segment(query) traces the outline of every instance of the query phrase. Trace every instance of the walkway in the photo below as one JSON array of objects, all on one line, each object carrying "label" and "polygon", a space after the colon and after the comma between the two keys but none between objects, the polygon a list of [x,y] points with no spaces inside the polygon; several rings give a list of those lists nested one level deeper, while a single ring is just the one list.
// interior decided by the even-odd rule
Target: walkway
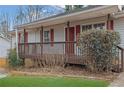
[{"label": "walkway", "polygon": [[6,77],[7,75],[6,70],[2,68],[0,68],[0,79]]},{"label": "walkway", "polygon": [[110,87],[124,87],[124,72],[120,74],[117,79],[112,82],[109,86]]}]

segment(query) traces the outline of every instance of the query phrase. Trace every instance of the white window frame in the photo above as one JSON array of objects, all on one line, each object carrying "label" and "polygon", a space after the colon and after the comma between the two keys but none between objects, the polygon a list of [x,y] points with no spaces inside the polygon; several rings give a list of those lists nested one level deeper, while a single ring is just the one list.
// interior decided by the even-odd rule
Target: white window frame
[{"label": "white window frame", "polygon": [[92,29],[96,29],[94,28],[94,24],[104,23],[105,24],[104,29],[105,31],[106,29],[106,21],[99,21],[95,22],[90,22],[81,24],[81,32],[83,32],[82,27],[84,25],[92,25]]},{"label": "white window frame", "polygon": [[97,28],[99,27],[95,28],[94,25],[98,24],[96,25],[100,24],[104,24],[104,25],[103,29],[105,29],[105,23],[101,22],[100,23],[92,24],[92,25],[94,29],[98,29],[98,30],[102,28]]},{"label": "white window frame", "polygon": [[21,33],[20,38],[20,43],[24,43],[24,33]]},{"label": "white window frame", "polygon": [[[44,42],[50,42],[50,31],[48,30],[46,32],[45,30],[43,34],[44,36]],[[48,32],[48,37],[45,37],[45,33]]]}]

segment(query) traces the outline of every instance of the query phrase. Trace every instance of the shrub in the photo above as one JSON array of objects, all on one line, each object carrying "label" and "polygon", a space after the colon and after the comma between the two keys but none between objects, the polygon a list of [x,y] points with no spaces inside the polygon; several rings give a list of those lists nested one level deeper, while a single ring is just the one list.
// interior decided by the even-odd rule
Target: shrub
[{"label": "shrub", "polygon": [[90,31],[85,31],[81,33],[78,39],[78,43],[79,47],[81,50],[82,55],[87,59],[87,64],[89,68],[93,70],[98,71],[110,70],[112,65],[113,58],[116,54],[117,50],[116,52],[116,47],[120,42],[120,38],[119,33],[112,31],[95,30],[88,30]]},{"label": "shrub", "polygon": [[16,49],[12,49],[11,51],[10,49],[8,56],[8,60],[9,66],[13,67],[14,68],[19,66],[23,64],[20,63],[22,63],[21,59],[17,59]]}]

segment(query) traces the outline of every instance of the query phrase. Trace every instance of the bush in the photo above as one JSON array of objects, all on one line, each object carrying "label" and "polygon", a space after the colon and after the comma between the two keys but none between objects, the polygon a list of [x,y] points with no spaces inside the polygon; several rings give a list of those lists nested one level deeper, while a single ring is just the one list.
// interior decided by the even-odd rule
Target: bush
[{"label": "bush", "polygon": [[8,60],[9,66],[10,66],[14,68],[19,67],[17,66],[23,65],[20,63],[22,63],[21,59],[17,59],[16,49],[12,49],[11,51],[10,49],[8,56]]},{"label": "bush", "polygon": [[89,31],[85,31],[81,33],[78,39],[78,43],[79,47],[81,50],[83,57],[85,57],[87,60],[87,64],[89,68],[93,70],[98,71],[110,70],[112,65],[113,58],[116,54],[117,50],[116,52],[116,47],[120,42],[120,38],[119,33],[112,31],[95,30],[91,30]]}]

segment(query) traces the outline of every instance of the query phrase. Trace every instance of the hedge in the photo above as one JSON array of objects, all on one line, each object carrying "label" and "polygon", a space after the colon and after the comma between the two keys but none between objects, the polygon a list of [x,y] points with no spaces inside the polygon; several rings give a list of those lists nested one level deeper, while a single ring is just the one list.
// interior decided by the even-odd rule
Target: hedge
[{"label": "hedge", "polygon": [[118,47],[116,47],[120,42],[120,37],[118,32],[113,31],[97,30],[88,30],[90,31],[85,31],[80,34],[78,39],[78,43],[79,47],[81,50],[82,56],[86,58],[87,60],[87,66],[90,70],[97,71],[106,71],[111,70],[113,59],[113,57],[115,57],[117,53],[116,48]]}]

